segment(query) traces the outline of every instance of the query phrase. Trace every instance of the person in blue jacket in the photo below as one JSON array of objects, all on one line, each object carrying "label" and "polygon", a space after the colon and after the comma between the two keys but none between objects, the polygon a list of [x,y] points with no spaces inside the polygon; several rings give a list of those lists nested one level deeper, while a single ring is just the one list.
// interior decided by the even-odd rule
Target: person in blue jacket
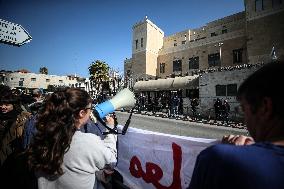
[{"label": "person in blue jacket", "polygon": [[237,98],[239,101],[243,111],[245,124],[252,138],[243,136],[227,136],[223,138],[228,144],[218,144],[207,148],[198,155],[189,187],[189,189],[223,189],[227,188],[234,189],[266,189],[270,188],[277,189],[284,189],[284,183],[284,113],[283,109],[284,105],[284,91],[279,89],[281,87],[280,82],[284,81],[284,61],[279,61],[266,64],[247,78],[241,85],[238,90]]}]

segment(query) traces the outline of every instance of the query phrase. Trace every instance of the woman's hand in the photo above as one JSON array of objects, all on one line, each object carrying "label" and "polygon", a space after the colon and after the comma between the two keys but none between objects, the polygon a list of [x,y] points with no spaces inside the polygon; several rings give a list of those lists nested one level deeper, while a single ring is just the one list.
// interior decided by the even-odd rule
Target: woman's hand
[{"label": "woman's hand", "polygon": [[250,137],[242,135],[224,135],[222,139],[222,143],[228,144],[241,145],[247,145],[254,144],[254,141],[252,137]]},{"label": "woman's hand", "polygon": [[114,122],[115,124],[114,118],[111,116],[107,115],[105,118],[105,123],[112,128],[114,127]]}]

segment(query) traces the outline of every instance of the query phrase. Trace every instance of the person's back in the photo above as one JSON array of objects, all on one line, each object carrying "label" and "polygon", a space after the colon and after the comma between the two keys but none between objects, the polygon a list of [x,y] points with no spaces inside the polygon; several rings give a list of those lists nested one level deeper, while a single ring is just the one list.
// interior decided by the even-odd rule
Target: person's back
[{"label": "person's back", "polygon": [[172,107],[172,112],[173,116],[177,116],[179,107],[179,99],[177,95],[174,95],[172,98],[172,105],[171,109]]},{"label": "person's back", "polygon": [[116,159],[114,159],[113,155],[115,152],[111,153],[111,151],[106,151],[107,143],[109,143],[109,150],[115,149],[115,144],[112,142],[116,140],[116,136],[112,135],[107,135],[107,137],[103,140],[98,136],[91,133],[84,133],[80,131],[76,131],[73,136],[70,146],[69,150],[65,153],[63,162],[62,167],[64,174],[59,177],[55,179],[44,174],[37,174],[38,180],[39,188],[54,188],[63,189],[67,188],[70,189],[87,188],[91,188],[97,184],[96,173],[100,170],[104,168],[106,162],[111,162]]},{"label": "person's back", "polygon": [[[36,133],[35,123],[36,121],[36,115],[34,115],[26,122],[25,127],[23,141],[23,148],[26,149],[31,142],[32,142],[33,138]],[[89,120],[88,121],[84,126],[80,128],[80,131],[84,133],[91,133],[100,137],[100,139],[104,139],[105,138],[105,134],[104,136],[103,133],[107,129],[99,123],[94,123],[93,121]],[[96,183],[98,188],[104,188],[103,185],[104,183],[100,181],[96,181],[98,182]],[[87,145],[88,141],[86,141],[86,144],[84,141],[84,146]],[[95,141],[94,139],[91,139],[95,142],[97,139],[96,137]],[[35,178],[30,178],[34,180],[37,178],[33,177]],[[73,162],[75,161],[71,161],[71,163]],[[29,176],[32,177],[33,175]],[[58,183],[53,183],[56,184]],[[86,149],[88,149],[87,147]],[[30,188],[32,188],[31,186]],[[34,186],[33,188],[35,188]],[[68,177],[67,178],[68,180]]]},{"label": "person's back", "polygon": [[191,100],[191,107],[193,110],[197,110],[196,109],[199,104],[197,99],[195,98]]},{"label": "person's back", "polygon": [[215,116],[215,120],[219,120],[221,115],[220,116],[221,110],[222,102],[218,97],[214,104]]},{"label": "person's back", "polygon": [[193,175],[189,189],[209,188],[214,189],[227,189],[228,187],[231,189],[238,189],[242,188],[246,189],[269,188],[284,188],[284,182],[283,178],[284,172],[284,146],[278,146],[268,143],[256,143],[256,144],[244,146],[235,146],[227,144],[222,144],[213,146],[201,152],[196,162],[196,171]]},{"label": "person's back", "polygon": [[178,106],[179,104],[179,100],[178,96],[175,95],[173,98],[173,104],[174,106]]},{"label": "person's back", "polygon": [[228,121],[230,110],[230,106],[228,102],[226,101],[228,100],[224,100],[223,105],[222,103],[220,110],[221,108],[221,113],[222,123],[226,122],[228,124],[229,119]]}]

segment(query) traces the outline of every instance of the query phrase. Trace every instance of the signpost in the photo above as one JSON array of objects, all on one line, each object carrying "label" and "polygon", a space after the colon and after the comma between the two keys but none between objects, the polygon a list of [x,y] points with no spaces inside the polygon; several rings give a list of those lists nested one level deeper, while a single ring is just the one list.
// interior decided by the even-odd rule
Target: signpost
[{"label": "signpost", "polygon": [[0,19],[0,42],[3,43],[9,44],[11,45],[20,46],[31,41],[32,38],[28,33],[21,25],[13,23]]}]

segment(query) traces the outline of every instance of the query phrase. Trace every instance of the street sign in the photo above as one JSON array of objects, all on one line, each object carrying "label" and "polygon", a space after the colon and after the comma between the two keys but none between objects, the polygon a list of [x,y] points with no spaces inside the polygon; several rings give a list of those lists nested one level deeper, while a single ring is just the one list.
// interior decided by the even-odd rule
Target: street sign
[{"label": "street sign", "polygon": [[20,46],[31,41],[32,38],[28,33],[21,25],[13,23],[0,19],[0,42],[3,43],[9,44],[11,45]]}]

